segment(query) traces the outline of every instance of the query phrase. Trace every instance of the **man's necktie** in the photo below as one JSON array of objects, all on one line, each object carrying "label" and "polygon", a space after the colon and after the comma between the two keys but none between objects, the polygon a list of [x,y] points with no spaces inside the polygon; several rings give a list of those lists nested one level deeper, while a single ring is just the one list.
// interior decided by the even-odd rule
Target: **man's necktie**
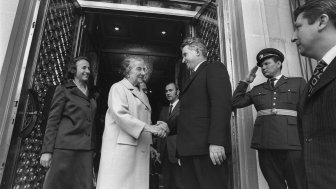
[{"label": "man's necktie", "polygon": [[271,78],[269,81],[272,88],[273,90],[275,86],[274,82],[275,83],[276,78]]},{"label": "man's necktie", "polygon": [[173,105],[170,105],[169,112],[168,116],[170,116],[173,108]]},{"label": "man's necktie", "polygon": [[323,71],[326,66],[327,66],[327,62],[326,64],[322,59],[317,65],[315,69],[314,70],[312,77],[309,84],[308,96],[310,96],[312,91],[313,91],[313,90],[317,83],[324,71]]}]

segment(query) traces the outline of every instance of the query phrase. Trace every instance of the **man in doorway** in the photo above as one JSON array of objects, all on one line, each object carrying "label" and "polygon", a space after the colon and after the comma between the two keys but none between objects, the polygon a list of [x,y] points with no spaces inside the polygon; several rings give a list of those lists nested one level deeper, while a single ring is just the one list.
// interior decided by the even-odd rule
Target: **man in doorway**
[{"label": "man in doorway", "polygon": [[307,84],[299,104],[298,113],[299,111],[298,123],[301,141],[303,146],[305,167],[307,178],[307,188],[312,189],[328,189],[335,188],[336,184],[336,90],[336,0],[311,0],[302,6],[296,9],[294,13],[295,21],[295,29],[292,40],[297,44],[300,53],[304,56],[315,59],[318,63],[311,78]]},{"label": "man in doorway", "polygon": [[228,188],[228,166],[227,157],[231,150],[230,126],[231,110],[232,112],[231,101],[232,95],[231,90],[231,86],[228,73],[224,64],[220,62],[211,62],[207,61],[207,49],[201,39],[197,38],[186,38],[181,45],[182,55],[182,63],[186,64],[189,70],[193,72],[189,80],[185,85],[181,92],[180,99],[180,115],[178,120],[177,137],[177,150],[181,160],[183,183],[184,189],[223,189]]},{"label": "man in doorway", "polygon": [[[162,186],[164,186],[164,189],[182,189],[182,183],[181,168],[176,157],[176,132],[175,135],[171,135],[166,138],[160,138],[158,141],[158,148],[160,155],[160,159],[162,163]],[[170,131],[175,131],[177,127],[177,121],[180,111],[180,106],[178,96],[179,98],[179,91],[178,86],[174,83],[168,83],[165,88],[165,93],[166,97],[169,102],[169,106],[163,107],[160,113],[160,119],[168,124]]]},{"label": "man in doorway", "polygon": [[[302,161],[302,154],[297,127],[297,104],[302,93],[306,82],[303,78],[290,78],[282,75],[281,73],[284,56],[279,50],[272,48],[267,48],[260,51],[257,56],[257,65],[250,72],[244,80],[240,82],[233,95],[233,108],[242,108],[253,104],[257,111],[257,117],[254,126],[254,130],[252,140],[251,147],[258,150],[259,164],[262,172],[270,188],[271,189],[301,189],[304,183],[304,169]],[[246,93],[248,85],[254,81],[258,67],[261,67],[263,75],[268,79],[268,81],[256,86]]]}]

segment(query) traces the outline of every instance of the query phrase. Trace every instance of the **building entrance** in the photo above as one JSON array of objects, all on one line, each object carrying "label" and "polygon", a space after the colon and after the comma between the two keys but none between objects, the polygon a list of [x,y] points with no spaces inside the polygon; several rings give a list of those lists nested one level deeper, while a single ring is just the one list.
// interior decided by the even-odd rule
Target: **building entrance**
[{"label": "building entrance", "polygon": [[[147,9],[139,6],[135,9],[131,6],[127,7],[132,10],[112,10],[104,9],[86,5],[81,7],[77,1],[67,0],[49,0],[41,3],[31,49],[28,58],[27,69],[24,74],[17,111],[18,113],[15,119],[12,137],[1,182],[1,188],[42,188],[44,177],[46,170],[39,165],[40,151],[46,124],[47,112],[52,96],[52,87],[65,82],[65,70],[71,57],[82,55],[87,56],[92,60],[95,86],[99,94],[98,103],[97,135],[100,142],[103,130],[105,113],[107,108],[107,98],[110,86],[123,78],[118,72],[121,61],[126,55],[135,55],[142,56],[148,64],[151,71],[151,76],[147,84],[149,91],[148,95],[153,109],[152,121],[156,122],[161,107],[165,102],[164,91],[165,83],[171,81],[180,83],[188,77],[188,73],[181,63],[179,46],[183,38],[187,36],[198,36],[204,40],[209,50],[209,60],[221,60],[217,20],[217,6],[210,1],[195,2],[191,5],[184,1],[175,2],[184,2],[184,6],[190,6],[188,16],[169,13],[166,8],[159,7],[156,11],[152,11],[156,8]],[[96,165],[100,162],[96,161]]]}]

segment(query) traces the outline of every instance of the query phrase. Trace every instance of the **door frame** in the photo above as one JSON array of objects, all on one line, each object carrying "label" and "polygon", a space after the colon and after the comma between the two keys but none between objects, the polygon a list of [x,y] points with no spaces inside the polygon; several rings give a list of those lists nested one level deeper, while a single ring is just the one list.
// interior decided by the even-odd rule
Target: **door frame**
[{"label": "door frame", "polygon": [[[2,181],[5,164],[8,153],[17,111],[18,102],[20,97],[22,86],[22,79],[25,74],[27,63],[27,54],[31,46],[31,34],[35,29],[37,11],[40,5],[44,1],[38,0],[34,0],[28,1],[24,0],[20,0],[15,18],[13,27],[10,38],[9,43],[0,77],[0,108],[4,113],[0,114],[0,151],[2,152],[0,156],[0,181]],[[238,63],[247,61],[246,46],[244,36],[244,31],[242,15],[241,1],[233,0],[217,0],[220,47],[221,60],[226,63],[232,85],[232,88],[237,85],[241,76],[245,75],[247,69],[245,65]],[[253,167],[256,167],[256,159],[254,154],[249,151],[248,143],[247,139],[243,137],[246,133],[240,133],[240,128],[252,121],[252,108],[247,108],[239,111],[243,117],[243,119],[238,120],[234,113],[232,117],[232,142],[233,154],[232,158],[233,166],[234,188],[258,188],[258,183],[257,172]],[[194,11],[177,10],[154,7],[148,7],[132,5],[125,5],[109,3],[105,3],[105,5],[109,4],[108,10],[119,10],[150,13],[155,14],[167,14],[171,15],[192,18],[198,13]],[[83,8],[89,8],[89,1],[93,7],[91,1],[78,0],[79,5]],[[252,172],[256,174],[251,174],[251,171],[247,171],[252,165]],[[245,156],[247,152],[249,159]],[[99,5],[93,8],[99,8]]]},{"label": "door frame", "polygon": [[[248,65],[244,63],[248,62],[246,49],[246,45],[242,5],[241,0],[217,0],[218,6],[219,37],[220,41],[221,60],[226,63],[230,78],[233,92],[241,78],[245,77],[246,73],[248,73]],[[253,128],[248,126],[253,124],[253,110],[251,106],[246,108],[238,109],[239,117],[237,117],[237,111],[232,113],[231,122],[232,152],[233,180],[234,189],[248,188],[249,189],[259,189],[258,180],[257,164],[256,151],[251,149],[250,148],[250,138]]]},{"label": "door frame", "polygon": [[0,115],[0,151],[2,152],[0,155],[0,182],[2,182],[3,175],[14,127],[15,119],[19,102],[23,80],[28,62],[28,57],[31,46],[36,24],[37,16],[41,2],[41,0],[32,0],[28,1],[24,0],[19,0],[18,7],[15,17],[13,26],[8,44],[3,66],[0,76],[0,109],[3,111]]}]

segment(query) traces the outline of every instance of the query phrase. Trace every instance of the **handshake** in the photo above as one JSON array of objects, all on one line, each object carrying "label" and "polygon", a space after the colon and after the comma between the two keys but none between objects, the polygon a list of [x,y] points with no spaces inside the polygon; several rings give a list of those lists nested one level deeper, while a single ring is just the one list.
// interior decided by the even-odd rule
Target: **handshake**
[{"label": "handshake", "polygon": [[162,138],[166,137],[169,133],[170,132],[168,127],[167,123],[166,123],[162,121],[159,121],[155,124],[157,125],[146,125],[144,129],[144,131],[150,132],[150,133],[154,134],[154,135]]}]

